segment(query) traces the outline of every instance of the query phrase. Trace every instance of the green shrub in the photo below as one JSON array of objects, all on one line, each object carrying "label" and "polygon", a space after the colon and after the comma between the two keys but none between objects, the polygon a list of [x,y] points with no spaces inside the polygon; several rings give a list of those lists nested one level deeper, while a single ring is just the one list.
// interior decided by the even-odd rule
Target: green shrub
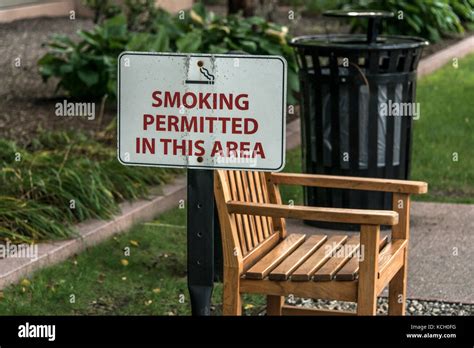
[{"label": "green shrub", "polygon": [[[343,6],[344,9],[354,9],[367,10],[372,9],[388,11],[395,13],[395,19],[390,19],[385,21],[385,32],[389,34],[399,34],[420,36],[434,42],[439,41],[443,35],[451,33],[463,33],[464,29],[462,21],[473,21],[474,17],[474,0],[353,0]],[[367,20],[353,20],[352,30],[367,30]],[[399,14],[403,14],[403,19],[397,19]]]},{"label": "green shrub", "polygon": [[64,35],[56,35],[48,45],[50,51],[39,60],[40,72],[45,81],[54,76],[59,78],[58,89],[61,88],[68,92],[70,96],[80,98],[88,98],[96,99],[106,94],[115,95],[116,84],[116,65],[117,57],[123,50],[129,40],[125,16],[119,15],[104,21],[102,26],[96,26],[92,31],[77,31],[80,41],[76,42]]},{"label": "green shrub", "polygon": [[150,186],[165,183],[179,170],[148,168],[132,168],[121,165],[116,159],[116,152],[114,148],[101,142],[108,137],[102,133],[102,138],[93,138],[79,132],[45,132],[22,149],[11,141],[0,140],[0,185],[2,192],[0,199],[0,240],[27,241],[46,239],[62,238],[72,235],[70,225],[91,218],[109,218],[118,211],[118,202],[146,196]]},{"label": "green shrub", "polygon": [[113,17],[121,13],[125,13],[128,19],[128,29],[134,31],[146,31],[151,28],[157,15],[159,15],[160,11],[156,4],[156,0],[126,0],[120,3],[114,0],[84,0],[84,4],[94,12],[94,23],[101,23],[105,20]]},{"label": "green shrub", "polygon": [[123,50],[167,52],[195,52],[221,54],[230,51],[243,51],[250,54],[269,55],[282,55],[287,59],[289,68],[288,75],[289,92],[288,103],[294,103],[294,95],[298,90],[297,67],[293,52],[287,43],[287,29],[267,21],[259,17],[244,18],[235,15],[226,17],[219,16],[207,11],[199,2],[181,18],[179,14],[175,16],[157,8],[153,14],[153,19],[139,20],[137,13],[128,11],[127,16],[121,14],[106,19],[92,30],[78,32],[79,42],[63,36],[56,36],[48,45],[49,51],[38,62],[41,75],[45,81],[52,77],[59,78],[58,87],[67,92],[71,97],[97,99],[107,94],[111,97],[116,97],[116,65],[118,56]]},{"label": "green shrub", "polygon": [[474,0],[450,0],[449,2],[454,11],[462,21],[474,23]]}]

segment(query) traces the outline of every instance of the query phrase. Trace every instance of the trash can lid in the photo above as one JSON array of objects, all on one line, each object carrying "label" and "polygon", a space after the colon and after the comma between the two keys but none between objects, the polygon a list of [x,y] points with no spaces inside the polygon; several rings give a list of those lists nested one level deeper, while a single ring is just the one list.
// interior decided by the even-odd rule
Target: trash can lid
[{"label": "trash can lid", "polygon": [[364,42],[360,40],[360,36],[353,36],[327,35],[325,41],[323,36],[308,36],[295,38],[291,44],[295,47],[311,46],[326,47],[350,49],[370,50],[415,48],[429,44],[426,40],[414,37],[396,36],[379,36],[380,25],[383,19],[395,17],[393,12],[384,11],[373,9],[375,10],[335,10],[325,11],[323,15],[329,17],[356,19],[368,19],[367,33]]},{"label": "trash can lid", "polygon": [[347,11],[343,10],[330,10],[323,13],[324,16],[332,17],[336,17],[367,18],[390,18],[394,16],[394,13],[386,11],[374,10],[351,10]]},{"label": "trash can lid", "polygon": [[290,45],[298,49],[316,49],[320,48],[350,50],[360,50],[364,51],[371,50],[384,50],[407,49],[414,49],[422,46],[426,46],[429,44],[427,40],[418,37],[394,35],[386,36],[382,35],[377,37],[376,42],[369,44],[366,39],[366,35],[357,34],[353,35],[349,34],[320,34],[318,35],[308,35],[296,37],[291,40]]}]

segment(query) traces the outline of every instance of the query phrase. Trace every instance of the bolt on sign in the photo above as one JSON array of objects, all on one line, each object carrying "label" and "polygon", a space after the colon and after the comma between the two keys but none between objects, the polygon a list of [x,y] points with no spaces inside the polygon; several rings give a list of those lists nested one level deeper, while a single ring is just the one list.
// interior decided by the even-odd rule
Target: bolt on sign
[{"label": "bolt on sign", "polygon": [[119,56],[118,81],[118,158],[123,165],[135,165],[211,169],[216,168],[276,171],[283,169],[285,157],[286,75],[286,60],[278,56],[183,54],[124,52]]}]

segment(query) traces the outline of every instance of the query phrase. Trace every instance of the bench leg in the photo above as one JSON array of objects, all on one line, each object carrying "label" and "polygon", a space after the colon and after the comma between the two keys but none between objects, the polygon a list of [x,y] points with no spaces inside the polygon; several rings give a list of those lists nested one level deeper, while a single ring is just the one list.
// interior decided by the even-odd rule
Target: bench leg
[{"label": "bench leg", "polygon": [[376,315],[377,296],[375,295],[375,291],[372,293],[368,293],[362,294],[359,292],[357,304],[357,315],[361,315],[370,316]]},{"label": "bench leg", "polygon": [[268,316],[281,316],[282,314],[282,309],[284,302],[284,296],[267,295],[267,309],[266,311]]},{"label": "bench leg", "polygon": [[242,315],[242,306],[240,290],[240,277],[238,269],[234,268],[225,267],[224,270],[223,298],[223,315],[230,316],[238,316]]},{"label": "bench leg", "polygon": [[361,246],[363,253],[363,260],[360,261],[359,268],[358,294],[357,299],[357,315],[375,315],[376,313],[377,296],[376,289],[376,283],[378,260],[378,252],[380,236],[380,231],[379,226],[363,225],[362,224],[360,236]]},{"label": "bench leg", "polygon": [[389,302],[388,315],[399,315],[397,316],[405,315],[406,303],[406,290],[407,268],[407,259],[406,255],[407,251],[405,248],[405,263],[396,274],[389,283]]}]

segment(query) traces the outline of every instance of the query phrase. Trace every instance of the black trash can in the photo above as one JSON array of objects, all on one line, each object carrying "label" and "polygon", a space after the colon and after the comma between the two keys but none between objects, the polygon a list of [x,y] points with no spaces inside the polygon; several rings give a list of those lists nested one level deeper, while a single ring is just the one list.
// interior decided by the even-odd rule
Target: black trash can
[{"label": "black trash can", "polygon": [[[327,11],[325,15],[339,17],[360,17],[369,19],[368,35],[333,34],[296,37],[291,44],[296,49],[302,97],[301,103],[302,151],[304,172],[321,174],[385,178],[408,179],[410,170],[412,131],[412,122],[419,110],[415,104],[416,71],[423,47],[429,43],[421,38],[402,36],[377,36],[382,18],[392,17],[393,13],[376,11]],[[391,209],[391,194],[387,193],[316,188],[306,187],[304,191],[305,203],[310,206],[370,209]],[[306,222],[319,227],[337,229],[357,229],[360,227],[334,223]]]}]

